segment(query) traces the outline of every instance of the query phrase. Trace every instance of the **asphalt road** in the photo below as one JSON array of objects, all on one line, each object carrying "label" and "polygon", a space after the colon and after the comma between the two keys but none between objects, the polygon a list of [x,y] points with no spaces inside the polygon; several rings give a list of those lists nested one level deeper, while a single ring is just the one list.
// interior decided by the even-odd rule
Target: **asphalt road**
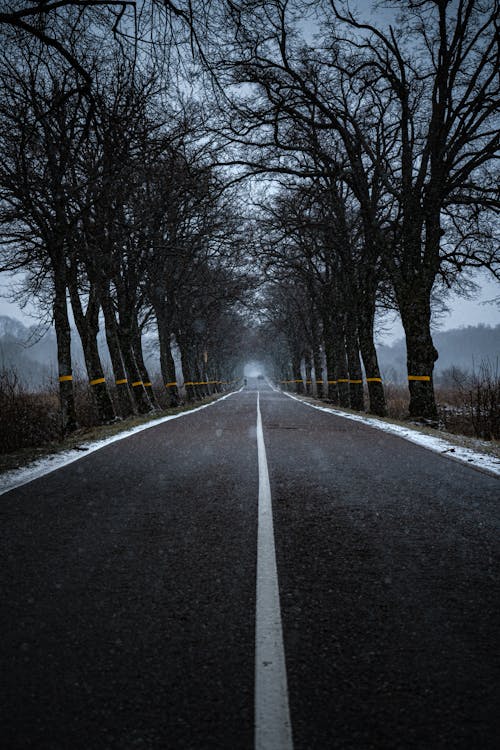
[{"label": "asphalt road", "polygon": [[256,383],[211,406],[110,445],[0,498],[2,606],[0,652],[2,747],[44,750],[215,749],[242,750],[254,748],[255,652],[257,539],[260,482],[257,440],[257,386],[269,476],[290,719],[295,750],[422,748],[497,749],[500,733],[499,582],[499,481],[394,436],[318,411]]}]

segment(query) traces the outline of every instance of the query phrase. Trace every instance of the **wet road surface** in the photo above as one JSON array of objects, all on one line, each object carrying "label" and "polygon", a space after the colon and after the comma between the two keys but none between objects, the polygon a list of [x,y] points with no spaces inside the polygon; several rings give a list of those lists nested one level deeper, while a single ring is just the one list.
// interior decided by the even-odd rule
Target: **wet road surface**
[{"label": "wet road surface", "polygon": [[[2,545],[1,732],[3,747],[43,750],[157,748],[244,750],[258,744],[259,750],[297,750],[340,748],[496,748],[499,734],[499,481],[376,429],[317,411],[263,385],[250,386],[203,410],[138,433],[0,497]],[[255,706],[261,702],[267,724],[281,721],[273,703],[274,664],[255,664],[255,624],[266,605],[282,640],[292,738],[285,732],[270,745],[265,731],[255,731]],[[259,402],[268,473],[275,548],[262,552],[261,531],[262,473],[262,446],[258,447],[257,398]],[[269,606],[256,590],[257,553],[275,558],[280,595]],[[270,676],[270,696],[253,694],[260,670]],[[273,577],[264,572],[264,586]]]}]

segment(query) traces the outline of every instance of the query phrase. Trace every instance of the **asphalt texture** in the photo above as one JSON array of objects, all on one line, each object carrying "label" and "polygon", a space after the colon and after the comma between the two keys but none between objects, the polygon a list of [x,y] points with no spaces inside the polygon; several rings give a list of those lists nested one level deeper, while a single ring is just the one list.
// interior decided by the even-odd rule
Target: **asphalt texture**
[{"label": "asphalt texture", "polygon": [[295,750],[397,748],[486,750],[499,747],[500,728],[499,480],[373,428],[314,410],[254,380],[245,390],[211,406],[110,445],[0,498],[2,614],[1,621],[1,747],[44,750],[215,749],[246,750],[254,745],[254,649],[258,482],[256,431],[256,387],[259,392],[270,479],[291,720]]}]

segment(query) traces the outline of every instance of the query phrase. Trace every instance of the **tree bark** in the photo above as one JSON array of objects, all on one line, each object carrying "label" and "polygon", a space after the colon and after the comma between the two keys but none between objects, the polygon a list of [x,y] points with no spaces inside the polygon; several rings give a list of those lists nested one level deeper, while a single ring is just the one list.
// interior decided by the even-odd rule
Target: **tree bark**
[{"label": "tree bark", "polygon": [[126,417],[134,413],[134,404],[129,385],[125,367],[123,360],[118,337],[116,319],[111,299],[108,294],[104,293],[102,300],[102,306],[105,323],[106,338],[112,364],[120,415]]},{"label": "tree bark", "polygon": [[384,417],[387,413],[387,409],[384,388],[380,372],[376,348],[374,343],[373,330],[373,316],[369,322],[365,313],[360,320],[359,339],[360,349],[366,376],[369,398],[369,412]]},{"label": "tree bark", "polygon": [[66,282],[59,274],[58,270],[54,269],[54,289],[53,312],[54,324],[56,333],[59,383],[59,391],[62,420],[62,431],[63,435],[75,430],[78,426],[76,415],[72,373],[71,346],[71,330],[69,322],[66,295]]},{"label": "tree bark", "polygon": [[320,381],[321,383],[321,392],[320,397],[323,398],[327,397],[328,393],[328,367],[327,360],[324,343],[321,343],[319,350],[318,359],[321,375]]},{"label": "tree bark", "polygon": [[177,384],[178,391],[181,402],[185,400],[186,396],[186,392],[183,369],[181,348],[180,347],[175,333],[171,332],[169,339],[170,343],[170,349],[174,363],[175,377]]},{"label": "tree bark", "polygon": [[152,411],[152,406],[147,393],[144,388],[141,376],[136,362],[129,330],[122,325],[121,319],[118,331],[120,346],[132,394],[137,410],[141,415]]},{"label": "tree bark", "polygon": [[302,383],[302,392],[308,395],[307,374],[306,360],[305,356],[302,356],[300,362],[300,375]]},{"label": "tree bark", "polygon": [[434,346],[430,326],[431,315],[430,302],[430,294],[426,295],[421,289],[419,293],[414,296],[409,295],[407,301],[401,301],[399,306],[406,338],[408,380],[410,395],[409,411],[410,416],[434,420],[437,418],[437,408],[435,400],[433,381],[434,364],[438,358],[438,353]]},{"label": "tree bark", "polygon": [[97,296],[95,287],[91,284],[89,294],[89,299],[86,312],[84,312],[79,294],[76,263],[69,271],[69,281],[68,285],[74,318],[81,340],[89,383],[100,424],[110,422],[115,418],[114,408],[106,384],[102,365],[98,349],[97,338],[99,327],[98,321],[100,305]]},{"label": "tree bark", "polygon": [[160,365],[164,386],[166,389],[170,407],[174,407],[179,405],[179,398],[175,376],[175,370],[170,348],[170,326],[166,318],[163,310],[159,308],[155,308],[155,313],[157,324],[160,354]]},{"label": "tree bark", "polygon": [[338,402],[340,407],[350,408],[349,380],[348,364],[346,354],[345,333],[343,321],[334,320],[331,325],[332,343],[334,366],[334,378],[337,382]]},{"label": "tree bark", "polygon": [[345,328],[346,350],[349,374],[349,399],[351,408],[360,411],[364,411],[364,399],[362,373],[359,351],[359,347],[357,325],[357,316],[355,310],[351,308],[347,310]]},{"label": "tree bark", "polygon": [[145,364],[142,346],[142,338],[140,329],[136,319],[132,319],[132,342],[135,359],[140,373],[144,388],[145,389],[153,409],[160,409],[159,404],[155,395],[149,373]]}]

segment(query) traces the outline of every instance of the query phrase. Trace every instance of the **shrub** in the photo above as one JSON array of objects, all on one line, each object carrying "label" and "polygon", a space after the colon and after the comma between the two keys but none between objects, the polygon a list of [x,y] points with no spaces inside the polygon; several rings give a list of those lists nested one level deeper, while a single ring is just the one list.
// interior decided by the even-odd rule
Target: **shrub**
[{"label": "shrub", "polygon": [[58,396],[52,392],[30,392],[21,385],[15,370],[5,368],[0,371],[0,453],[4,454],[27,448],[35,447],[61,438],[61,419]]},{"label": "shrub", "polygon": [[495,366],[487,360],[481,363],[479,371],[473,373],[467,386],[466,399],[470,417],[476,435],[487,440],[500,439],[500,375],[497,361]]}]

